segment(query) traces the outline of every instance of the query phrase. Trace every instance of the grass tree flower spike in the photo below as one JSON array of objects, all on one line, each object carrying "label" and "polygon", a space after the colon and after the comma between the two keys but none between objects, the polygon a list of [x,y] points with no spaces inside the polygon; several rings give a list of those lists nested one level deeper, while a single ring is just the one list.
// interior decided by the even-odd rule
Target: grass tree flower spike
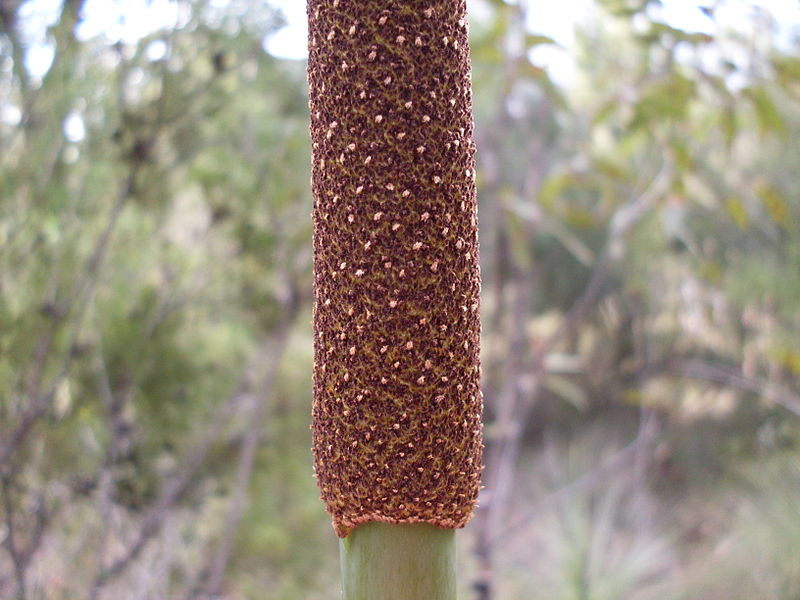
[{"label": "grass tree flower spike", "polygon": [[440,528],[459,529],[469,520],[479,491],[481,464],[481,409],[479,351],[479,269],[466,0],[309,0],[309,77],[313,168],[315,285],[313,447],[317,480],[338,537],[345,537],[363,523],[426,523]]}]

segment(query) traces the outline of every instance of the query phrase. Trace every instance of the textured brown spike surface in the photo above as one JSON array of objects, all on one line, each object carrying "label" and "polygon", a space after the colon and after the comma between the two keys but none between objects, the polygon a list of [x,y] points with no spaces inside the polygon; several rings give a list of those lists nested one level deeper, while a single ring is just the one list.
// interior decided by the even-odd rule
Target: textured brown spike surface
[{"label": "textured brown spike surface", "polygon": [[313,165],[315,285],[313,447],[317,480],[337,534],[342,537],[363,522],[425,522],[447,528],[461,528],[470,518],[479,491],[481,463],[481,409],[479,353],[479,273],[468,43],[465,0],[309,0],[309,79]]}]

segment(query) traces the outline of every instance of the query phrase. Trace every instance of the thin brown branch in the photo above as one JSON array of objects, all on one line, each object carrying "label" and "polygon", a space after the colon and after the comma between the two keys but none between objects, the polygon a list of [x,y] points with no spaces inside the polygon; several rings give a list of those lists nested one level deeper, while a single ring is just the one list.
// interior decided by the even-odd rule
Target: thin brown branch
[{"label": "thin brown branch", "polygon": [[224,577],[242,517],[247,504],[247,498],[255,462],[256,454],[262,435],[267,401],[270,397],[289,335],[297,314],[297,302],[293,301],[280,325],[262,353],[262,363],[268,365],[253,392],[253,402],[248,419],[249,426],[247,430],[240,449],[234,491],[223,527],[223,537],[210,562],[207,582],[205,586],[205,595],[215,597],[221,593]]},{"label": "thin brown branch", "polygon": [[[490,600],[492,596],[491,556],[494,539],[514,476],[525,423],[542,379],[545,374],[547,357],[558,344],[572,335],[596,304],[610,275],[613,264],[624,252],[626,238],[636,225],[644,219],[657,204],[670,180],[670,164],[665,162],[648,186],[630,202],[618,209],[609,223],[605,247],[596,259],[585,288],[567,312],[559,327],[553,334],[529,352],[524,324],[528,318],[528,294],[518,294],[511,320],[512,328],[511,343],[506,356],[503,384],[496,397],[495,408],[498,414],[494,424],[496,439],[488,438],[485,479],[487,488],[479,512],[476,553],[481,564],[479,575],[474,587],[479,600]],[[540,183],[541,177],[534,173],[527,176],[526,184],[529,188]],[[532,378],[527,390],[522,390],[520,380],[523,373]],[[530,287],[529,279],[522,276],[518,285],[521,291]],[[537,221],[532,221],[528,234],[533,237]],[[530,362],[527,369],[517,363],[521,360]],[[487,396],[492,397],[492,390],[486,390]]]},{"label": "thin brown branch", "polygon": [[655,439],[658,431],[654,420],[647,420],[634,439],[625,446],[610,456],[606,458],[595,468],[585,473],[569,483],[548,494],[526,510],[524,514],[514,520],[505,527],[495,531],[492,537],[494,543],[500,543],[510,536],[515,534],[524,532],[524,526],[544,512],[549,506],[562,502],[566,499],[579,493],[586,493],[600,486],[607,481],[608,477],[619,470],[630,466],[631,458],[644,447],[651,445]]},{"label": "thin brown branch", "polygon": [[[132,193],[133,182],[138,170],[134,169],[124,183],[117,200],[112,208],[104,229],[83,271],[81,277],[75,285],[64,306],[58,309],[59,323],[64,322],[67,315],[76,309],[71,340],[67,348],[61,365],[46,390],[31,398],[16,427],[6,438],[6,443],[0,446],[0,469],[6,470],[10,468],[9,462],[19,447],[23,443],[33,426],[49,409],[58,387],[68,371],[73,358],[72,349],[81,331],[83,320],[90,304],[89,300],[96,284],[97,276],[107,252],[112,235],[121,213]],[[56,327],[52,326],[45,332],[37,348],[44,348],[43,352],[37,351],[37,362],[33,379],[29,383],[32,389],[39,390],[41,386],[41,379],[49,351],[52,345]]]},{"label": "thin brown branch", "polygon": [[122,573],[139,556],[151,539],[160,529],[170,509],[183,495],[188,488],[193,477],[208,455],[213,444],[220,436],[229,419],[241,402],[243,395],[240,389],[216,410],[209,423],[202,438],[196,442],[183,459],[181,466],[173,477],[167,481],[158,499],[146,511],[143,517],[137,534],[122,556],[113,561],[110,566],[103,568],[97,577],[93,587],[92,598],[97,598],[101,588],[114,578]]},{"label": "thin brown branch", "polygon": [[27,563],[17,540],[17,533],[15,517],[15,509],[12,497],[12,481],[9,475],[4,475],[0,480],[0,485],[2,488],[2,494],[3,510],[5,517],[6,536],[3,544],[6,548],[13,565],[15,580],[16,578],[16,596],[17,600],[26,600],[27,596],[26,575],[27,567]]},{"label": "thin brown branch", "polygon": [[744,375],[739,368],[719,363],[715,363],[699,359],[679,359],[668,362],[666,366],[667,371],[679,376],[704,380],[760,395],[780,406],[797,416],[800,416],[800,395],[796,394],[787,387],[768,380],[752,378]]},{"label": "thin brown branch", "polygon": [[672,170],[669,163],[665,163],[644,191],[636,196],[634,200],[617,210],[609,224],[605,247],[599,255],[589,277],[587,284],[582,293],[569,309],[557,330],[543,343],[534,359],[532,367],[534,372],[542,372],[547,357],[556,345],[573,334],[576,329],[595,305],[608,279],[614,262],[624,254],[626,238],[638,223],[642,221],[656,205],[669,184]]},{"label": "thin brown branch", "polygon": [[[146,510],[134,540],[120,557],[116,558],[109,566],[101,569],[94,582],[91,597],[96,599],[102,590],[109,582],[123,573],[139,556],[151,540],[160,531],[172,508],[185,494],[196,473],[205,461],[215,441],[220,437],[230,418],[239,408],[243,402],[251,393],[247,375],[254,369],[261,367],[260,358],[263,355],[259,352],[246,371],[235,393],[217,409],[205,428],[202,436],[187,453],[180,467],[172,478],[167,481],[159,497],[153,505]],[[295,320],[300,307],[298,303],[277,326],[271,333],[267,343],[272,344],[275,337],[280,338],[287,334]],[[295,302],[296,296],[292,295],[292,301]],[[248,469],[252,470],[252,463]]]},{"label": "thin brown branch", "polygon": [[35,502],[35,507],[33,513],[35,520],[29,539],[27,546],[21,553],[21,557],[25,565],[28,565],[40,545],[47,526],[50,521],[51,513],[47,508],[44,492],[40,492]]}]

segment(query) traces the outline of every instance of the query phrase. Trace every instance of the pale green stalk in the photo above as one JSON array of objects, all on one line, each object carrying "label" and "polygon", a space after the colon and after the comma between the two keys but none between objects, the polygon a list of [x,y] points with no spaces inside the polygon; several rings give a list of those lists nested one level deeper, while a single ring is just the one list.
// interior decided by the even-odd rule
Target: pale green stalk
[{"label": "pale green stalk", "polygon": [[391,524],[372,522],[355,528],[348,536],[340,541],[340,550],[343,586],[343,600],[456,600],[456,561],[455,530],[439,528],[424,523],[404,524]]}]

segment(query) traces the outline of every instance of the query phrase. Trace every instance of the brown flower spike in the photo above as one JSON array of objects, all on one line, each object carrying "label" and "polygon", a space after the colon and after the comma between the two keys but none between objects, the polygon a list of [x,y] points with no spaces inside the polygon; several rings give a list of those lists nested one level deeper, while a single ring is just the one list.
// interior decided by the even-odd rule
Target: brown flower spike
[{"label": "brown flower spike", "polygon": [[447,528],[461,528],[470,518],[480,488],[482,408],[479,380],[479,271],[468,42],[465,0],[309,0],[309,77],[313,165],[315,285],[313,447],[318,484],[338,535],[345,538],[356,525],[372,521],[397,523],[424,522]]}]

